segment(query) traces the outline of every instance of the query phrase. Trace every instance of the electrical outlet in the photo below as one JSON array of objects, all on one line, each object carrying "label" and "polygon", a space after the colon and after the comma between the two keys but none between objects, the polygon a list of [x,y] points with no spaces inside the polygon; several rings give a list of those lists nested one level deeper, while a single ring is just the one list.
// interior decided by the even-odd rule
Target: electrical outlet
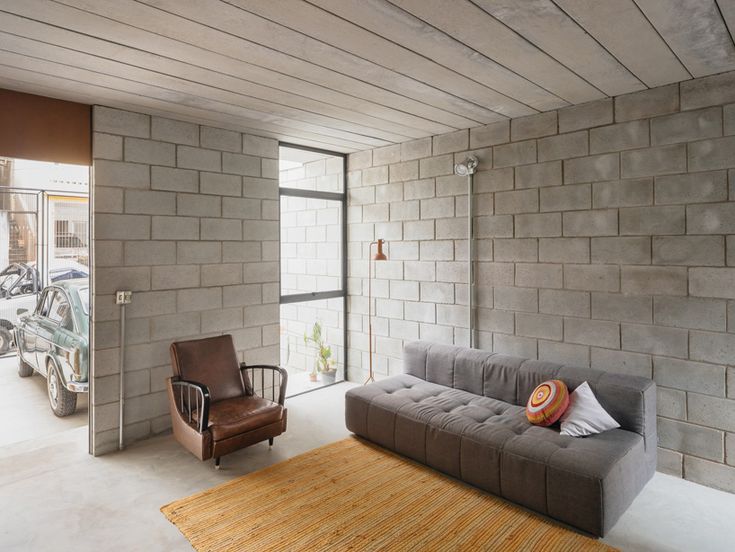
[{"label": "electrical outlet", "polygon": [[115,301],[117,305],[124,305],[132,303],[132,291],[116,291]]}]

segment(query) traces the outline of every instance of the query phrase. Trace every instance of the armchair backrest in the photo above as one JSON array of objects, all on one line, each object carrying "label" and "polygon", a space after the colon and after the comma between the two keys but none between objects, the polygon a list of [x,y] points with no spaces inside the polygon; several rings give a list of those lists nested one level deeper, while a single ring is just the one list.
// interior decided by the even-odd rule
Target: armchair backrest
[{"label": "armchair backrest", "polygon": [[241,396],[246,393],[232,337],[231,334],[213,337],[172,343],[170,350],[174,375],[186,380],[206,385],[209,391],[211,402]]}]

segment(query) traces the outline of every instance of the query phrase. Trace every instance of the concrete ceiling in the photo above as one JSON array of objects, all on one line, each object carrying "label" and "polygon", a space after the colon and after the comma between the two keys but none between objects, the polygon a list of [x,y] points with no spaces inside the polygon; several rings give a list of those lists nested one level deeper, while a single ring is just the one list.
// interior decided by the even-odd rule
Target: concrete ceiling
[{"label": "concrete ceiling", "polygon": [[419,138],[735,69],[735,0],[143,0],[1,0],[0,5],[0,87],[85,102],[103,104],[236,129],[336,151],[354,151]]}]

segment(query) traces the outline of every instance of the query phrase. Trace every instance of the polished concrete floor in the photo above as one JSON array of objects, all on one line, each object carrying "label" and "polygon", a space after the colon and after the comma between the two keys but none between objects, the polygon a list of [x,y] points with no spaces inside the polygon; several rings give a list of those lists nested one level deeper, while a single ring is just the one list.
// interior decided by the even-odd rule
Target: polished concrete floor
[{"label": "polished concrete floor", "polygon": [[[123,452],[94,459],[86,453],[86,428],[79,428],[0,447],[0,549],[4,551],[162,551],[191,550],[189,544],[158,510],[161,506],[182,497],[344,437],[348,434],[343,422],[344,393],[352,384],[344,383],[289,399],[289,430],[271,449],[263,443],[224,458],[222,471],[214,471],[211,461],[203,464],[179,447],[170,435],[161,436],[133,445]],[[723,551],[735,549],[735,496],[661,474],[656,475],[604,541],[625,550],[644,551]]]}]

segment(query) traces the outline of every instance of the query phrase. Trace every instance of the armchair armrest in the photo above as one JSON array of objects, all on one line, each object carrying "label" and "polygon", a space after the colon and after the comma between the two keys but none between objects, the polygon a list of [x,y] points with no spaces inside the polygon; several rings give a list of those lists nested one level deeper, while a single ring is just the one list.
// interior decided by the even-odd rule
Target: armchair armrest
[{"label": "armchair armrest", "polygon": [[[268,369],[271,373],[270,384],[271,382],[271,400],[283,406],[285,402],[285,397],[288,378],[288,372],[283,368],[278,366],[268,365],[247,365],[241,362],[240,367],[241,371],[246,373],[248,377],[243,379],[254,388],[255,370],[260,370],[260,389],[262,394],[265,395],[265,391],[267,380],[264,372]],[[254,394],[254,389],[248,389],[249,394]],[[276,387],[278,387],[278,396],[276,399]],[[278,378],[278,386],[276,386],[276,378]]]},{"label": "armchair armrest", "polygon": [[[172,377],[171,382],[174,398],[177,396],[176,392],[178,389],[178,398],[177,405],[180,417],[185,420],[188,416],[188,423],[192,424],[192,414],[193,410],[197,410],[198,414],[198,420],[197,429],[200,434],[208,427],[208,422],[210,403],[210,394],[208,388],[204,385],[196,382],[184,380],[177,377]],[[194,396],[194,401],[192,404],[192,393]]]}]

